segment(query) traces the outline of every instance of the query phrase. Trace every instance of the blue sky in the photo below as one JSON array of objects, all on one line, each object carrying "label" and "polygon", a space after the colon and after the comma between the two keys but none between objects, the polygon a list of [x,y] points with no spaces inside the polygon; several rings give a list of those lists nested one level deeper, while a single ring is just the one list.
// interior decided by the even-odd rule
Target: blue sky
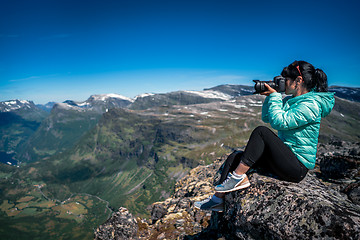
[{"label": "blue sky", "polygon": [[200,90],[222,84],[239,84],[252,85],[252,79],[270,80],[281,72],[282,68],[296,60],[306,60],[327,73],[330,85],[360,87],[360,33],[359,28],[360,18],[358,12],[360,2],[356,0],[330,1],[305,0],[301,1],[225,0],[190,1],[186,0],[96,0],[92,1],[62,0],[0,0],[0,101],[15,99],[33,100],[36,104],[51,101],[61,102],[68,99],[83,101],[93,94],[115,93],[130,97],[149,92],[158,93],[180,90]]}]

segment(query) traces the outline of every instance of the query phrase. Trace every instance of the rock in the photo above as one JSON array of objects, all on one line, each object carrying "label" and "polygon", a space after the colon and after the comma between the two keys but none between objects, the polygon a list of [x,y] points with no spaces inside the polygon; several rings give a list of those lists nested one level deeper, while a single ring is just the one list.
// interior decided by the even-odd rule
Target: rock
[{"label": "rock", "polygon": [[351,201],[356,204],[359,205],[360,205],[360,186],[358,186],[354,188],[349,191],[348,195]]},{"label": "rock", "polygon": [[154,224],[157,220],[158,220],[162,218],[167,212],[167,209],[163,206],[165,205],[159,204],[154,204],[151,211],[151,219]]},{"label": "rock", "polygon": [[318,155],[319,172],[316,173],[318,178],[324,181],[329,186],[334,189],[336,189],[340,192],[346,194],[351,201],[355,204],[360,205],[360,158],[359,152],[360,147],[360,143],[353,143],[341,141],[342,142],[337,141],[329,144],[323,144],[318,148],[322,149]]},{"label": "rock", "polygon": [[323,176],[328,178],[331,179],[354,179],[359,176],[360,164],[360,158],[358,161],[356,158],[347,156],[325,156],[321,159],[320,164],[320,170]]},{"label": "rock", "polygon": [[126,208],[120,207],[118,211],[112,215],[110,219],[109,219],[102,225],[98,227],[95,231],[95,240],[112,240],[117,239],[115,240],[126,239],[137,239],[138,225],[137,221],[133,217]]},{"label": "rock", "polygon": [[358,142],[353,142],[339,141],[333,140],[326,144],[322,143],[318,145],[318,149],[317,154],[318,156],[322,156],[326,155],[331,156],[337,156],[335,155],[342,156],[359,156],[360,154],[360,143]]},{"label": "rock", "polygon": [[[360,187],[358,143],[338,142],[331,144],[324,144],[320,146],[316,168],[308,173],[304,180],[299,183],[285,182],[254,172],[248,175],[251,184],[249,188],[227,194],[225,198],[225,211],[221,213],[214,213],[197,210],[193,206],[193,202],[205,199],[213,193],[213,185],[218,183],[225,158],[221,159],[208,166],[200,166],[191,170],[189,174],[177,182],[174,193],[171,197],[162,202],[154,203],[151,207],[151,221],[138,219],[136,222],[127,211],[121,208],[122,213],[117,213],[94,233],[98,239],[121,239],[115,237],[127,235],[129,239],[183,239],[315,239],[360,239]],[[129,226],[125,225],[126,221],[130,222]]]},{"label": "rock", "polygon": [[237,191],[226,195],[226,200],[225,211],[219,222],[226,221],[227,225],[223,227],[222,231],[227,238],[249,239],[311,239],[315,238],[326,239],[360,239],[360,207],[352,203],[337,192],[329,188],[316,178],[315,174],[309,173],[303,181],[299,183],[291,183],[281,181],[255,173],[250,176],[251,187],[243,191]]},{"label": "rock", "polygon": [[360,181],[356,182],[358,183],[350,184],[346,187],[343,192],[345,192],[348,196],[351,201],[355,204],[359,205],[360,207]]}]

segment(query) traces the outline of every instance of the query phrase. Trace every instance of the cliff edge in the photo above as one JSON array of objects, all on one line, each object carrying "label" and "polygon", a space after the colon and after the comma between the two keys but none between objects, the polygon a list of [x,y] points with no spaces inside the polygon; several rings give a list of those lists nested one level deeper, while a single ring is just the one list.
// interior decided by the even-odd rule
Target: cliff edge
[{"label": "cliff edge", "polygon": [[359,143],[333,142],[329,144],[319,146],[317,167],[310,171],[304,180],[299,183],[291,183],[282,181],[254,172],[248,175],[252,186],[244,190],[226,194],[225,209],[223,213],[215,213],[201,211],[192,207],[194,202],[205,198],[213,193],[213,183],[218,182],[221,166],[225,159],[220,159],[213,164],[195,168],[185,177],[176,184],[174,194],[163,202],[154,203],[151,207],[151,219],[134,218],[126,209],[121,208],[105,223],[95,230],[95,239],[360,239],[360,170]]}]

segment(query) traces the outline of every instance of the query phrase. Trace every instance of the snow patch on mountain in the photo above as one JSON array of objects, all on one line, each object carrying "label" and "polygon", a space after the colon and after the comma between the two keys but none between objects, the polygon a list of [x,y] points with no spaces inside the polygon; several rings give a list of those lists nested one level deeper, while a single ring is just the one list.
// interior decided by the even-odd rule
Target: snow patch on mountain
[{"label": "snow patch on mountain", "polygon": [[155,95],[156,94],[150,93],[145,93],[143,94],[137,95],[134,99],[136,100],[138,98],[142,98]]},{"label": "snow patch on mountain", "polygon": [[71,105],[67,103],[56,103],[55,106],[60,109],[69,110],[73,110],[81,112],[85,111],[86,110],[81,107],[72,105]]},{"label": "snow patch on mountain", "polygon": [[76,106],[83,107],[90,107],[91,106],[90,103],[89,103],[85,101],[86,102],[75,103],[78,105]]},{"label": "snow patch on mountain", "polygon": [[118,94],[110,93],[111,94],[106,94],[92,95],[90,98],[96,101],[105,101],[110,98],[114,98],[124,100],[131,102],[135,101],[132,99]]},{"label": "snow patch on mountain", "polygon": [[210,90],[207,90],[203,91],[183,91],[191,94],[200,96],[206,98],[220,99],[224,100],[228,100],[232,99],[232,96],[229,95],[221,92]]}]

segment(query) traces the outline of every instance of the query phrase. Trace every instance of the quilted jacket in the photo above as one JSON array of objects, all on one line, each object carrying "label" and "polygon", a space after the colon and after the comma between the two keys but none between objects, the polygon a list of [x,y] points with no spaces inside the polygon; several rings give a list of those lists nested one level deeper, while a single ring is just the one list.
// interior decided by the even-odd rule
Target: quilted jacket
[{"label": "quilted jacket", "polygon": [[334,93],[326,92],[315,92],[314,91],[295,97],[287,97],[283,99],[281,93],[271,93],[264,101],[262,109],[262,120],[270,124],[274,129],[278,130],[278,136],[294,153],[301,162],[309,169],[313,169],[315,165],[318,139],[320,127],[321,118],[327,116],[331,111],[335,102]]}]

